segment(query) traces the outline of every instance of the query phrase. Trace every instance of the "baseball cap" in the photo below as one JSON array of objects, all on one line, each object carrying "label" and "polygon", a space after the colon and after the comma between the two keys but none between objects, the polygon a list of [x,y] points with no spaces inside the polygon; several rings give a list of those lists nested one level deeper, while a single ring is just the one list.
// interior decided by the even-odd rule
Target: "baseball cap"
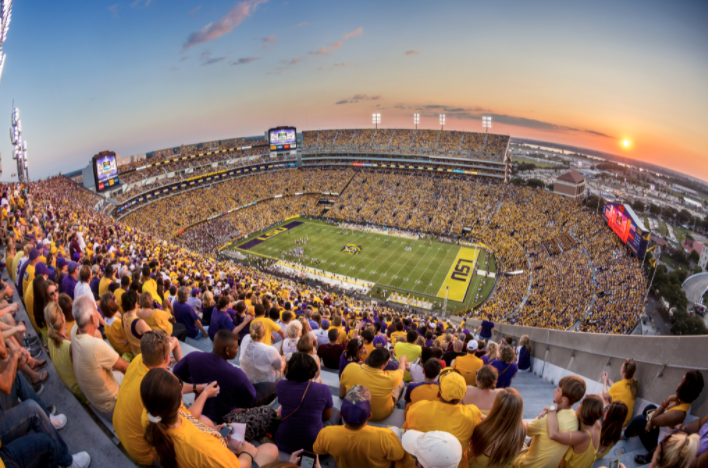
[{"label": "baseball cap", "polygon": [[30,251],[29,256],[29,260],[32,261],[38,258],[40,255],[38,250],[34,248],[33,247]]},{"label": "baseball cap", "polygon": [[199,288],[194,288],[191,290],[191,294],[193,297],[202,292],[203,291]]},{"label": "baseball cap", "polygon": [[72,273],[77,269],[78,265],[76,262],[72,261],[71,260],[68,264],[68,272],[71,273]]},{"label": "baseball cap", "polygon": [[375,349],[376,348],[385,348],[386,346],[386,340],[383,336],[379,335],[374,338],[372,343]]},{"label": "baseball cap", "polygon": [[81,257],[81,254],[79,252],[75,252],[72,256],[72,260],[77,261],[79,261]]},{"label": "baseball cap", "polygon": [[467,350],[470,351],[476,351],[478,348],[478,344],[477,340],[473,339],[471,339],[467,344]]},{"label": "baseball cap", "polygon": [[423,432],[412,430],[408,430],[403,434],[402,441],[402,445],[405,451],[413,455],[424,468],[454,468],[458,466],[462,457],[462,448],[458,439],[448,432],[438,431]]},{"label": "baseball cap", "polygon": [[41,275],[49,275],[49,271],[46,264],[42,262],[39,262],[35,267],[35,274],[36,276]]},{"label": "baseball cap", "polygon": [[341,404],[340,414],[345,422],[350,424],[357,425],[365,423],[369,418],[371,414],[371,395],[369,391],[365,386],[359,385],[354,385],[347,393]]},{"label": "baseball cap", "polygon": [[63,267],[67,265],[67,260],[62,257],[58,257],[56,261],[56,262],[58,269],[62,269]]},{"label": "baseball cap", "polygon": [[330,324],[329,320],[325,319],[322,319],[321,322],[321,327],[324,331],[325,330],[329,329],[330,325]]},{"label": "baseball cap", "polygon": [[442,398],[447,401],[460,400],[465,396],[467,388],[466,382],[463,376],[458,372],[451,368],[446,372],[441,372],[439,379],[440,391]]}]

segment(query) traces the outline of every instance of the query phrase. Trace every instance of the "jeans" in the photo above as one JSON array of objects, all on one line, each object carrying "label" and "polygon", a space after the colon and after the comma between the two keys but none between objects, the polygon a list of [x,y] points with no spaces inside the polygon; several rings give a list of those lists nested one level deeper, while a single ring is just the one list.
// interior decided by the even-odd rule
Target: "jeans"
[{"label": "jeans", "polygon": [[636,436],[639,436],[640,440],[647,451],[651,453],[657,447],[660,431],[660,427],[653,427],[651,431],[647,432],[645,430],[647,422],[646,417],[646,413],[657,408],[655,405],[649,405],[644,408],[642,414],[633,418],[625,429],[625,436],[629,438]]},{"label": "jeans", "polygon": [[198,331],[197,335],[192,339],[197,340],[198,340],[204,337],[204,335],[201,330],[198,330]]},{"label": "jeans", "polygon": [[[7,411],[0,412],[0,439],[2,443],[0,450],[0,458],[7,467],[40,467],[61,465],[68,466],[72,464],[73,458],[66,445],[53,426],[45,409],[36,402],[31,400],[26,400],[19,405]],[[29,434],[30,430],[34,430],[34,434]]]},{"label": "jeans", "polygon": [[43,402],[35,392],[32,387],[24,378],[20,372],[17,372],[10,395],[0,392],[0,411],[6,412],[16,406],[18,396],[23,402],[31,400],[37,403],[47,416],[50,416]]},{"label": "jeans", "polygon": [[256,397],[250,405],[245,407],[251,408],[267,405],[275,399],[276,395],[276,382],[261,382],[253,384],[256,392]]}]

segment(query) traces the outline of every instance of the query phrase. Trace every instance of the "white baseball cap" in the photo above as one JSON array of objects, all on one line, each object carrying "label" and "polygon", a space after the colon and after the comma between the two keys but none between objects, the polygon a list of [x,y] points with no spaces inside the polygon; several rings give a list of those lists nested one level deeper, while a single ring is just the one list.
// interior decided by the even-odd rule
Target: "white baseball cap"
[{"label": "white baseball cap", "polygon": [[408,430],[403,434],[402,441],[402,445],[405,450],[416,458],[420,464],[425,468],[456,468],[459,464],[462,458],[462,448],[459,440],[449,433],[441,431],[433,431],[425,433],[413,430]]},{"label": "white baseball cap", "polygon": [[473,339],[471,339],[467,344],[467,349],[470,351],[476,351],[478,348],[478,344],[477,340]]}]

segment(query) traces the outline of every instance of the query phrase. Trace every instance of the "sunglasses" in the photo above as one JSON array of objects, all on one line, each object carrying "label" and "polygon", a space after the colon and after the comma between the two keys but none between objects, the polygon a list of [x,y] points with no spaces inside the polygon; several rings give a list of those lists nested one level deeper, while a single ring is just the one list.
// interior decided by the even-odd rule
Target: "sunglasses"
[{"label": "sunglasses", "polygon": [[56,290],[49,290],[47,291],[48,295],[53,295],[58,294],[58,291]]}]

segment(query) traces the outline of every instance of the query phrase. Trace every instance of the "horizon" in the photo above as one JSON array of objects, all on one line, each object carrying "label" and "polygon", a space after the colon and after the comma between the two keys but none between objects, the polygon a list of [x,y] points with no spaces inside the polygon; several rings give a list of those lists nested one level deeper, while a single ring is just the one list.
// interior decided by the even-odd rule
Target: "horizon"
[{"label": "horizon", "polygon": [[[445,130],[483,131],[481,116],[493,116],[492,133],[600,151],[659,166],[708,182],[707,138],[702,130],[708,126],[707,59],[703,51],[708,42],[708,5],[698,2],[600,2],[572,6],[556,0],[540,6],[514,1],[504,5],[453,2],[435,6],[419,0],[409,2],[334,4],[322,1],[227,0],[135,0],[113,3],[80,2],[73,6],[50,4],[40,9],[16,1],[3,51],[7,54],[0,90],[0,107],[7,107],[5,126],[9,130],[12,99],[20,111],[32,180],[85,167],[94,154],[109,149],[124,157],[189,143],[257,135],[276,125],[292,125],[302,131],[330,128],[372,128],[371,113],[382,113],[382,128],[414,128],[413,113],[421,114],[420,129],[439,129],[438,114],[446,114]],[[16,171],[9,137],[0,140],[4,180]]]}]

